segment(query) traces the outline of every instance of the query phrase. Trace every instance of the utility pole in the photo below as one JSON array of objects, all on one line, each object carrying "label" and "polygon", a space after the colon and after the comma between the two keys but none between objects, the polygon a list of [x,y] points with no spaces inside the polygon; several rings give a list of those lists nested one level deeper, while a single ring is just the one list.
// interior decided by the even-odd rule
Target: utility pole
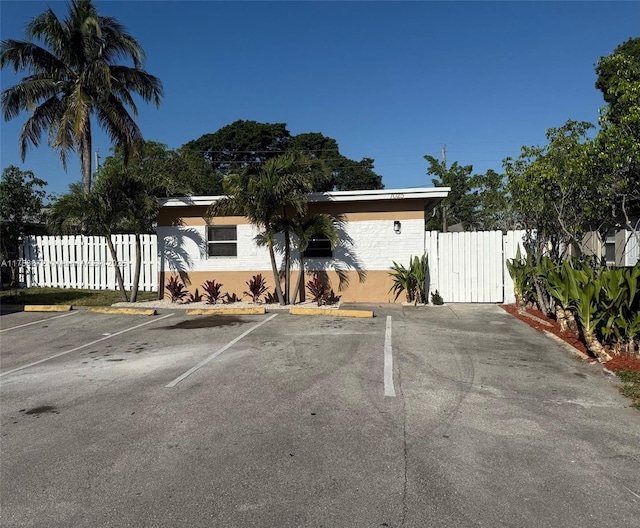
[{"label": "utility pole", "polygon": [[97,172],[99,172],[100,167],[99,162],[100,158],[99,153],[99,149],[96,149],[95,156],[96,173]]},{"label": "utility pole", "polygon": [[[447,232],[447,205],[446,199],[442,201],[441,209],[442,207],[442,232]],[[443,170],[446,171],[446,144],[443,144],[442,151],[442,156]]]}]

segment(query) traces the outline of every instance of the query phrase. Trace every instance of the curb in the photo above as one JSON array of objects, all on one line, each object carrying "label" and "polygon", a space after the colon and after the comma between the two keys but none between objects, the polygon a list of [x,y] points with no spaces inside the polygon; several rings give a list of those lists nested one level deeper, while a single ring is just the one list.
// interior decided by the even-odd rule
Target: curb
[{"label": "curb", "polygon": [[137,315],[152,316],[157,314],[156,309],[129,308],[94,307],[87,307],[87,312],[94,313],[108,314],[123,315]]},{"label": "curb", "polygon": [[366,318],[374,318],[374,312],[369,310],[357,310],[337,309],[315,308],[290,308],[289,313],[291,315],[315,315],[341,317]]},{"label": "curb", "polygon": [[262,315],[266,313],[265,307],[248,308],[222,308],[200,309],[187,309],[184,315]]},{"label": "curb", "polygon": [[586,362],[591,362],[592,358],[584,353],[578,349],[569,344],[554,334],[545,330],[544,329],[543,334],[551,338],[571,353]]},{"label": "curb", "polygon": [[28,312],[60,312],[71,311],[73,306],[69,305],[26,305],[23,307],[23,311]]}]

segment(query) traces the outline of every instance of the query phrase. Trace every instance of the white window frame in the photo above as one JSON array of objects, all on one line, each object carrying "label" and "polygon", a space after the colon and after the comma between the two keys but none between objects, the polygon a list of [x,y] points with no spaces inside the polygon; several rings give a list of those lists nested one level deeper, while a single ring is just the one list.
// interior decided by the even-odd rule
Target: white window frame
[{"label": "white window frame", "polygon": [[[238,246],[238,236],[237,225],[233,224],[217,224],[213,225],[207,225],[206,228],[207,259],[232,258],[237,258]],[[228,246],[232,244],[235,246],[235,255],[212,255],[210,250],[217,245],[221,246],[225,245]],[[230,231],[232,227],[235,234],[235,239],[226,238],[222,238],[217,241],[214,237],[214,233],[215,229],[220,229]]]}]

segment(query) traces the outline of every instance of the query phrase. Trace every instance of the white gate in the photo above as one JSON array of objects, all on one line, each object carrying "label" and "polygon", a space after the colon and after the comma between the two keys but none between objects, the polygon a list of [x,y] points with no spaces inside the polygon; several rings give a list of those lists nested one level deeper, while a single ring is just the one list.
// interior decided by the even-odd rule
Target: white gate
[{"label": "white gate", "polygon": [[433,231],[425,233],[425,250],[429,259],[430,278],[428,288],[431,293],[437,290],[446,302],[484,303],[515,302],[513,295],[513,284],[505,265],[506,259],[511,259],[515,257],[518,243],[523,248],[522,239],[525,231],[510,231],[505,235],[500,231],[443,233]]}]

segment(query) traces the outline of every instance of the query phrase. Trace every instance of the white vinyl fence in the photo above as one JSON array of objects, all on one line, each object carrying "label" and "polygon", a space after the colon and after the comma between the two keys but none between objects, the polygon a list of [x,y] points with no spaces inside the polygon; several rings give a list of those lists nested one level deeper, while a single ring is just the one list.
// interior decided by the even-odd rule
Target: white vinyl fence
[{"label": "white vinyl fence", "polygon": [[[105,237],[95,236],[31,236],[24,239],[21,250],[20,282],[27,287],[51,287],[118,290],[115,269]],[[141,247],[142,253],[139,291],[158,291],[158,255],[156,235],[141,235]],[[135,267],[135,236],[126,234],[111,236],[126,289],[131,290]]]},{"label": "white vinyl fence", "polygon": [[525,231],[510,231],[504,234],[500,231],[445,233],[433,231],[425,233],[425,249],[429,259],[429,267],[430,275],[428,288],[431,293],[437,290],[446,302],[482,303],[515,302],[512,282],[506,266],[506,260],[514,258],[519,244],[522,255],[526,255],[523,242]]}]

